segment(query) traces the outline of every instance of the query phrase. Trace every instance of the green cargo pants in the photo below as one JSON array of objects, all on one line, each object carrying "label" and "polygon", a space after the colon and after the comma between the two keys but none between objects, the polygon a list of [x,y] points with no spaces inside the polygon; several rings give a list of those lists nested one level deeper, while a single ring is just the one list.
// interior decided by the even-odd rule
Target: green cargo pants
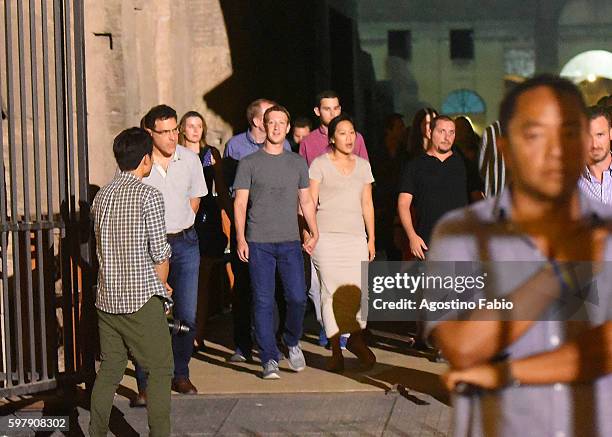
[{"label": "green cargo pants", "polygon": [[91,397],[90,436],[106,436],[109,429],[109,419],[116,389],[122,379],[127,363],[129,351],[133,357],[143,368],[148,375],[147,398],[148,421],[151,437],[166,437],[170,435],[170,412],[171,380],[173,373],[173,358],[170,335],[161,299],[153,295],[136,313],[126,314],[112,314],[97,310],[101,353],[101,365],[97,374]]}]

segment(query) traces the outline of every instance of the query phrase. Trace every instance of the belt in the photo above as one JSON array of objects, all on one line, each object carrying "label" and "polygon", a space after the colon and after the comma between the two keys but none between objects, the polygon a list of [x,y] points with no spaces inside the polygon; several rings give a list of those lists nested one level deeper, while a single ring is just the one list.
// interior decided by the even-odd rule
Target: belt
[{"label": "belt", "polygon": [[184,236],[187,233],[194,229],[194,227],[193,225],[189,227],[176,233],[169,233],[167,234],[167,238],[175,238]]}]

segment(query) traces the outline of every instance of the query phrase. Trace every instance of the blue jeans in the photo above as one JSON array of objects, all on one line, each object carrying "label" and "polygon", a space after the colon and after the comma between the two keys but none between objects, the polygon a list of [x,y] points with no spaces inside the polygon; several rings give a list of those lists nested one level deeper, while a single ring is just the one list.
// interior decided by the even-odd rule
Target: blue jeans
[{"label": "blue jeans", "polygon": [[[190,327],[190,332],[172,336],[172,345],[174,361],[174,378],[189,378],[189,372],[188,366],[193,350],[193,343],[196,332],[196,317],[198,290],[198,281],[200,257],[198,239],[195,229],[191,229],[178,236],[167,238],[172,250],[168,282],[173,290],[172,298],[174,302],[173,311],[174,320],[181,320]],[[136,377],[140,391],[146,387],[146,375],[136,363]]]},{"label": "blue jeans", "polygon": [[274,327],[275,319],[275,273],[277,268],[282,282],[286,304],[286,317],[283,335],[283,340],[288,347],[297,345],[302,335],[304,314],[306,303],[306,293],[303,258],[300,241],[291,241],[276,243],[263,243],[249,242],[249,269],[253,296],[255,333],[260,352],[260,357],[263,364],[272,359],[278,361],[280,353],[277,347]]}]

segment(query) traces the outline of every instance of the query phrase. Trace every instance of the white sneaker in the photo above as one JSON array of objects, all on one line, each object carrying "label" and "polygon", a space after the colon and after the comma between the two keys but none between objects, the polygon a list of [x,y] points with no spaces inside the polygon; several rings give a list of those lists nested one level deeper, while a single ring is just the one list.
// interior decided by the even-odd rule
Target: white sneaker
[{"label": "white sneaker", "polygon": [[288,346],[288,362],[289,366],[293,371],[298,372],[302,371],[306,368],[306,364],[304,356],[301,347],[298,342],[298,345],[294,346]]},{"label": "white sneaker", "polygon": [[279,369],[278,364],[275,360],[269,360],[264,364],[263,369],[262,378],[265,379],[280,379]]}]

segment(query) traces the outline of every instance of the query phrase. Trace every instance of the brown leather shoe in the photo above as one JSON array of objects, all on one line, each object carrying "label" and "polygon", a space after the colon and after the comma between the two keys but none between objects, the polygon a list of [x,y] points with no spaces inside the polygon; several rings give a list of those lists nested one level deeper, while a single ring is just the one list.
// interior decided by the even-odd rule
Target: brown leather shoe
[{"label": "brown leather shoe", "polygon": [[177,378],[173,379],[171,387],[173,391],[183,394],[197,394],[197,389],[191,382],[188,378]]},{"label": "brown leather shoe", "polygon": [[132,399],[130,403],[130,407],[135,408],[142,407],[146,407],[147,403],[147,397],[146,390],[142,390],[142,391],[139,390],[137,397]]}]

